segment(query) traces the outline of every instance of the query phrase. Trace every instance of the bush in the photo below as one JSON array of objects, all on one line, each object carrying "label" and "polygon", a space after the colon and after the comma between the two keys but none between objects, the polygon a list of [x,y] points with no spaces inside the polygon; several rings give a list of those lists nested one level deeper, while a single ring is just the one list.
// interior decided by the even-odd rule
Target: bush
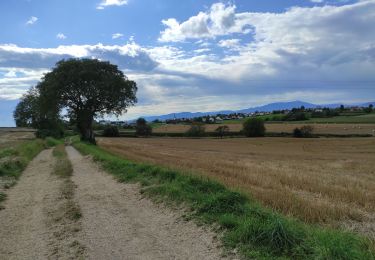
[{"label": "bush", "polygon": [[219,126],[215,131],[219,137],[220,136],[222,138],[229,133],[229,127],[226,125],[222,126]]},{"label": "bush", "polygon": [[105,127],[103,132],[103,136],[108,137],[119,137],[119,131],[117,126],[113,126],[109,125]]},{"label": "bush", "polygon": [[309,125],[305,125],[307,126],[303,126],[300,128],[295,128],[293,132],[293,136],[299,138],[311,138],[313,135],[313,127]]},{"label": "bush", "polygon": [[143,118],[139,118],[136,122],[136,135],[139,136],[148,136],[152,134],[152,130],[151,126],[148,125],[146,120]]},{"label": "bush", "polygon": [[38,138],[44,139],[48,137],[51,137],[59,139],[60,138],[64,137],[64,130],[62,129],[39,129],[35,132],[35,136]]},{"label": "bush", "polygon": [[286,115],[283,119],[285,121],[301,121],[308,120],[308,118],[306,114],[307,113],[301,112],[290,112],[290,113]]},{"label": "bush", "polygon": [[264,122],[262,119],[258,118],[248,118],[243,124],[243,130],[244,134],[248,137],[261,137],[265,136],[265,129]]},{"label": "bush", "polygon": [[191,125],[190,129],[186,132],[186,136],[191,137],[201,137],[205,135],[205,127],[201,124],[195,124]]}]

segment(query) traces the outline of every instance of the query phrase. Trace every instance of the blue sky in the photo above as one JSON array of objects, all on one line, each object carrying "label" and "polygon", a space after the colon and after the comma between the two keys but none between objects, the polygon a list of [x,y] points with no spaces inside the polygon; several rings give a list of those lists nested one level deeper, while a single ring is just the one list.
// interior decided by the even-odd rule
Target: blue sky
[{"label": "blue sky", "polygon": [[0,125],[12,125],[11,113],[16,102],[29,87],[34,85],[59,59],[73,57],[94,57],[117,64],[127,76],[139,83],[138,104],[120,118],[128,119],[140,116],[186,111],[206,111],[243,108],[273,102],[299,99],[316,103],[373,101],[375,97],[375,0],[352,1],[348,0],[266,0],[206,1],[186,0],[182,1],[164,0],[1,0],[0,8]]}]

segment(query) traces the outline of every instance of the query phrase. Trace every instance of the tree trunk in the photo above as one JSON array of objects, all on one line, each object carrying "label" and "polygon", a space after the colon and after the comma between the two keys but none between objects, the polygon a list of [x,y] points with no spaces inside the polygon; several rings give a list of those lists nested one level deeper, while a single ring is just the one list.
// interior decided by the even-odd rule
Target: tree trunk
[{"label": "tree trunk", "polygon": [[81,140],[84,141],[92,143],[92,144],[96,144],[96,142],[94,132],[92,128],[93,116],[84,116],[78,118],[78,124],[81,136]]}]

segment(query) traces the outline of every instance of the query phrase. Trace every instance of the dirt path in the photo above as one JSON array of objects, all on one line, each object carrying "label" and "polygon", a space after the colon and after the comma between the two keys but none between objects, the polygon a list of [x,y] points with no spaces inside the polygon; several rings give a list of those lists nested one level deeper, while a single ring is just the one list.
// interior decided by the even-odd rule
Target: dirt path
[{"label": "dirt path", "polygon": [[0,259],[45,259],[50,255],[49,246],[51,242],[49,233],[46,224],[46,207],[48,207],[51,196],[59,186],[59,181],[50,174],[53,168],[54,161],[51,150],[45,150],[38,155],[27,167],[17,185],[8,191],[8,198],[5,203],[5,209],[0,211]]},{"label": "dirt path", "polygon": [[221,259],[221,251],[215,241],[213,233],[198,227],[193,223],[184,221],[175,213],[157,206],[150,201],[141,197],[137,185],[119,183],[108,174],[103,172],[89,159],[82,156],[72,147],[67,147],[68,155],[73,164],[74,172],[72,179],[77,186],[75,195],[82,212],[82,237],[80,243],[86,246],[87,258],[92,259]]}]

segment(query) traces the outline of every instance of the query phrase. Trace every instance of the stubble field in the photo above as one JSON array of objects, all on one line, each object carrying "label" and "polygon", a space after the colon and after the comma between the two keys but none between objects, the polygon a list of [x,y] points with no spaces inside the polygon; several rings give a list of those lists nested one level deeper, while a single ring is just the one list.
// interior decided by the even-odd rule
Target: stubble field
[{"label": "stubble field", "polygon": [[375,240],[375,138],[348,138],[342,139],[336,138],[304,139],[282,138],[264,138],[250,139],[246,138],[228,139],[181,139],[173,138],[100,138],[98,143],[101,147],[131,160],[166,166],[200,174],[217,180],[232,188],[241,190],[266,206],[288,215],[294,216],[308,223],[318,223],[331,226],[338,226],[364,234]]},{"label": "stubble field", "polygon": [[35,138],[34,131],[26,128],[4,128],[0,127],[0,149],[5,148],[9,148],[23,141],[24,140],[29,140]]}]

